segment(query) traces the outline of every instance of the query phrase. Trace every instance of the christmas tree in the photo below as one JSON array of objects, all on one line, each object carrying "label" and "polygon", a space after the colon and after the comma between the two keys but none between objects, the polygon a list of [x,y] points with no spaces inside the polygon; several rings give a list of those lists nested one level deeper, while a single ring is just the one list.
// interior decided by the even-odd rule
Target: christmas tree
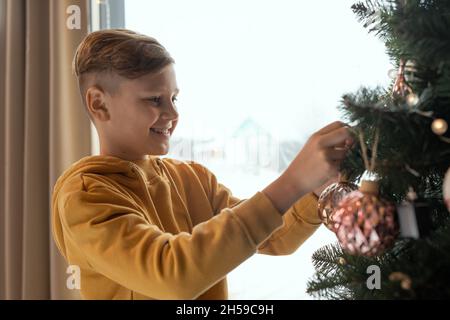
[{"label": "christmas tree", "polygon": [[[443,198],[443,185],[450,183],[444,177],[450,165],[450,131],[447,124],[450,120],[450,0],[382,0],[359,2],[353,5],[352,9],[365,28],[384,42],[389,57],[396,68],[391,87],[385,88],[362,88],[354,93],[344,94],[340,107],[355,136],[355,144],[342,166],[342,170],[351,181],[357,183],[368,169],[376,173],[379,187],[379,195],[394,206],[396,223],[399,227],[397,233],[388,233],[383,225],[372,244],[375,254],[367,254],[374,251],[362,251],[357,245],[353,251],[342,240],[352,232],[342,233],[339,242],[322,248],[314,253],[313,260],[316,272],[308,284],[308,293],[317,298],[338,299],[450,299],[450,214]],[[385,218],[386,206],[370,203],[358,214],[364,219],[365,210],[369,210],[377,218],[375,224],[362,223],[369,230]],[[336,214],[350,210],[344,197]],[[405,211],[408,218],[414,217],[416,228],[411,233],[411,224],[405,223]],[[370,283],[373,269],[379,272],[378,283]],[[337,219],[331,229],[336,232],[340,225]],[[356,215],[347,215],[347,219],[358,219]]]}]

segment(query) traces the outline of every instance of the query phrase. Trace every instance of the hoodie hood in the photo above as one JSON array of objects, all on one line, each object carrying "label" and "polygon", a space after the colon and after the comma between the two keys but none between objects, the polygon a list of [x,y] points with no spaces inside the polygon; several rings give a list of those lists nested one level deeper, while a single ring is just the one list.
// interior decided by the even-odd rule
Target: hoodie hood
[{"label": "hoodie hood", "polygon": [[142,166],[146,163],[154,169],[154,174],[159,176],[157,162],[161,160],[156,156],[148,156],[148,158],[144,160],[129,161],[112,156],[87,156],[74,163],[60,176],[55,184],[53,191],[53,198],[56,198],[65,182],[71,178],[82,173],[87,173],[104,175],[113,174],[122,174],[131,178],[136,176],[135,172],[136,168]]},{"label": "hoodie hood", "polygon": [[[74,178],[82,174],[96,174],[104,176],[118,174],[135,181],[140,179],[144,186],[149,175],[154,176],[161,176],[160,170],[157,163],[161,161],[157,156],[149,156],[144,160],[128,161],[112,156],[100,156],[88,156],[81,159],[73,164],[59,177],[54,186],[52,196],[52,209],[53,228],[56,228],[56,233],[61,234],[62,228],[58,210],[58,201],[60,196],[64,196],[65,192],[72,187],[73,181],[77,181]],[[64,239],[55,237],[56,242],[63,255],[65,251]],[[146,173],[139,168],[146,167]]]},{"label": "hoodie hood", "polygon": [[133,163],[116,157],[110,156],[89,156],[85,157],[74,163],[67,169],[64,172],[58,179],[54,187],[53,196],[56,197],[61,189],[65,182],[72,177],[82,173],[105,174],[131,174]]}]

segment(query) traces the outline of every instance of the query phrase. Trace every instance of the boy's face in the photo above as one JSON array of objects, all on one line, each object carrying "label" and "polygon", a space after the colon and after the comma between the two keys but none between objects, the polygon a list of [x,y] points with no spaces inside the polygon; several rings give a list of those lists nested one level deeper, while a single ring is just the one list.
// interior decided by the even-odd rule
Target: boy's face
[{"label": "boy's face", "polygon": [[178,113],[175,103],[178,91],[174,66],[170,64],[157,73],[148,74],[132,80],[121,77],[117,90],[112,94],[105,93],[104,99],[109,114],[106,121],[101,121],[102,130],[99,129],[102,153],[112,155],[131,160],[143,158],[147,155],[165,155],[169,150],[169,140],[178,122]]}]

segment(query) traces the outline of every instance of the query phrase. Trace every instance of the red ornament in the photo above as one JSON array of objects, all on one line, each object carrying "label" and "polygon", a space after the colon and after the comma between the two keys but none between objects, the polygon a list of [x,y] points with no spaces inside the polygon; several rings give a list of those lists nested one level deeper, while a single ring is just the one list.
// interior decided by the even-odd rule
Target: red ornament
[{"label": "red ornament", "polygon": [[340,201],[349,193],[358,189],[357,185],[344,180],[339,182],[334,183],[327,187],[321,194],[318,200],[318,214],[324,225],[329,229],[333,231],[334,229],[334,223],[333,216],[335,212],[338,208]]},{"label": "red ornament", "polygon": [[339,208],[333,216],[335,223],[333,227],[342,248],[351,254],[367,256],[369,257],[378,255],[388,248],[392,246],[398,234],[398,226],[395,219],[396,209],[394,205],[378,197],[378,183],[371,181],[363,181],[360,190],[354,191],[347,195],[340,203]]},{"label": "red ornament", "polygon": [[450,212],[450,168],[449,168],[446,173],[444,178],[443,185],[443,196],[445,204],[449,212]]}]

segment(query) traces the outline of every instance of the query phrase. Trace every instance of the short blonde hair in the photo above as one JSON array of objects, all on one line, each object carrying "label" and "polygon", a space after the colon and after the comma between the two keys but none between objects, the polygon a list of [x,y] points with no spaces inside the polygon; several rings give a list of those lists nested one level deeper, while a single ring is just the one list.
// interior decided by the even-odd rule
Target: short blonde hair
[{"label": "short blonde hair", "polygon": [[132,79],[161,69],[174,61],[166,49],[154,38],[125,29],[109,29],[98,31],[88,34],[77,48],[73,62],[73,71],[79,77],[85,73],[93,72],[110,71],[114,72],[124,77]]},{"label": "short blonde hair", "polygon": [[103,74],[112,75],[116,74],[129,79],[134,79],[149,73],[156,72],[168,65],[175,62],[166,49],[154,38],[125,29],[109,29],[93,32],[87,35],[77,48],[72,64],[73,72],[77,76],[78,82],[82,96],[83,96],[86,89],[84,84],[86,75],[93,75],[97,77]]}]

